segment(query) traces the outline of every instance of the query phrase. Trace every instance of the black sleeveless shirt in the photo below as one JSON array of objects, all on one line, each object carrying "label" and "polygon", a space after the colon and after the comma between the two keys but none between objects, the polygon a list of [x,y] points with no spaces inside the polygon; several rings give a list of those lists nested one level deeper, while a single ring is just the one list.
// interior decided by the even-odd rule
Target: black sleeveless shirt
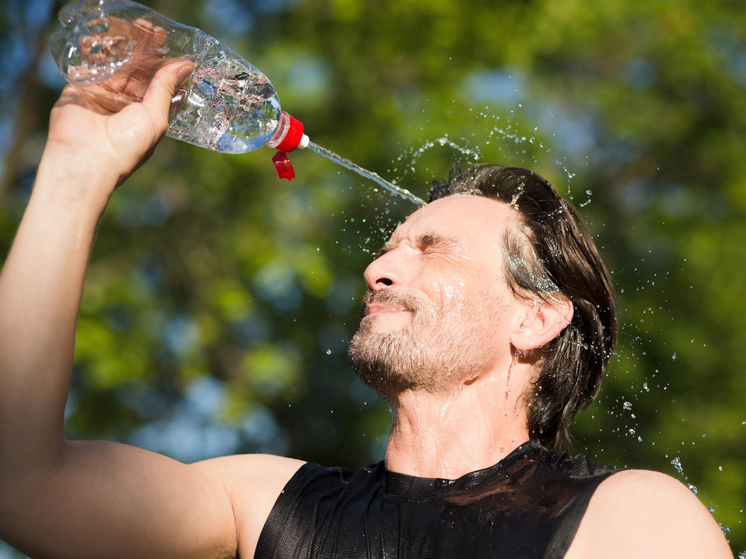
[{"label": "black sleeveless shirt", "polygon": [[311,463],[304,464],[287,484],[275,504],[262,531],[255,555],[256,559],[281,558],[302,559],[394,559],[437,558],[561,559],[568,550],[593,493],[600,483],[617,470],[596,464],[581,456],[558,455],[530,440],[492,467],[470,473],[456,480],[422,478],[386,471],[384,462],[352,472],[341,468],[327,468]]}]

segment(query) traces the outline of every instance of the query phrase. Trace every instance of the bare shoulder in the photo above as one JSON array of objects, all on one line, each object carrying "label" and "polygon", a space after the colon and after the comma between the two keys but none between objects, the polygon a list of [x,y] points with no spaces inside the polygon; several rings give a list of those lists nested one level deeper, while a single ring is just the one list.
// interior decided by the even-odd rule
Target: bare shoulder
[{"label": "bare shoulder", "polygon": [[565,559],[583,559],[595,557],[604,557],[610,559],[631,557],[665,559],[690,559],[706,557],[714,559],[734,559],[730,549],[715,520],[694,494],[676,479],[658,472],[643,470],[625,470],[617,473],[605,480],[594,493],[574,540]]},{"label": "bare shoulder", "polygon": [[192,466],[211,478],[222,483],[232,503],[236,522],[239,557],[248,559],[252,558],[262,529],[276,500],[287,483],[304,463],[303,461],[271,455],[254,454],[222,457],[197,463]]}]

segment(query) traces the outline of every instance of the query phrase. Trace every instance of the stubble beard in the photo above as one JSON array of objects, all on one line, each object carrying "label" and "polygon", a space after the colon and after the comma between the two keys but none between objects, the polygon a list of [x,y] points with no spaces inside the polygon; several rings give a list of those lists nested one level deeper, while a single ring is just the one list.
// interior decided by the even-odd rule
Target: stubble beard
[{"label": "stubble beard", "polygon": [[390,332],[376,332],[374,323],[379,317],[363,318],[358,331],[352,339],[348,349],[348,357],[353,368],[364,383],[375,390],[390,403],[396,395],[407,390],[422,391],[432,393],[452,391],[461,383],[477,376],[493,365],[495,354],[487,334],[494,329],[493,316],[485,317],[490,311],[474,300],[453,301],[439,308],[409,296],[399,295],[383,291],[367,294],[363,305],[373,302],[398,306],[410,312],[411,319],[406,326]]}]

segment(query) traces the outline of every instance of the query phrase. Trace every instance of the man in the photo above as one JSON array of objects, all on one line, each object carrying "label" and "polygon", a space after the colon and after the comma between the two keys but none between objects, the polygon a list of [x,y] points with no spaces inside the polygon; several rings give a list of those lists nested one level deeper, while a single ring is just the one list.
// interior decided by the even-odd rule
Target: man
[{"label": "man", "polygon": [[412,557],[723,558],[732,556],[714,520],[692,493],[674,479],[650,471],[615,471],[546,450],[541,444],[563,443],[571,416],[594,396],[615,341],[614,310],[606,272],[581,221],[544,180],[528,171],[491,167],[474,169],[452,185],[435,188],[435,199],[397,228],[381,254],[366,270],[365,316],[350,348],[350,359],[365,382],[377,389],[393,408],[394,421],[384,463],[354,473],[274,456],[231,456],[188,465],[140,449],[112,443],[64,441],[63,416],[72,369],[75,324],[88,256],[96,225],[115,189],[146,160],[166,130],[169,103],[177,86],[192,70],[191,62],[176,61],[158,71],[142,101],[112,113],[92,95],[67,87],[52,113],[49,136],[32,195],[0,280],[0,537],[31,557],[90,558]]}]

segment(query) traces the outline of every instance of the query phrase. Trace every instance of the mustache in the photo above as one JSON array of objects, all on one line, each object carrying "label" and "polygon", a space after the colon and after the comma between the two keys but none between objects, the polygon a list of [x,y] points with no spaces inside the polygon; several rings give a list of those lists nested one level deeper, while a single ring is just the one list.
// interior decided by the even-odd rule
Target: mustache
[{"label": "mustache", "polygon": [[413,313],[416,313],[420,307],[419,302],[415,296],[394,293],[386,289],[379,291],[373,291],[369,290],[364,294],[360,318],[364,318],[368,313],[368,305],[373,304],[379,304],[396,306]]}]

